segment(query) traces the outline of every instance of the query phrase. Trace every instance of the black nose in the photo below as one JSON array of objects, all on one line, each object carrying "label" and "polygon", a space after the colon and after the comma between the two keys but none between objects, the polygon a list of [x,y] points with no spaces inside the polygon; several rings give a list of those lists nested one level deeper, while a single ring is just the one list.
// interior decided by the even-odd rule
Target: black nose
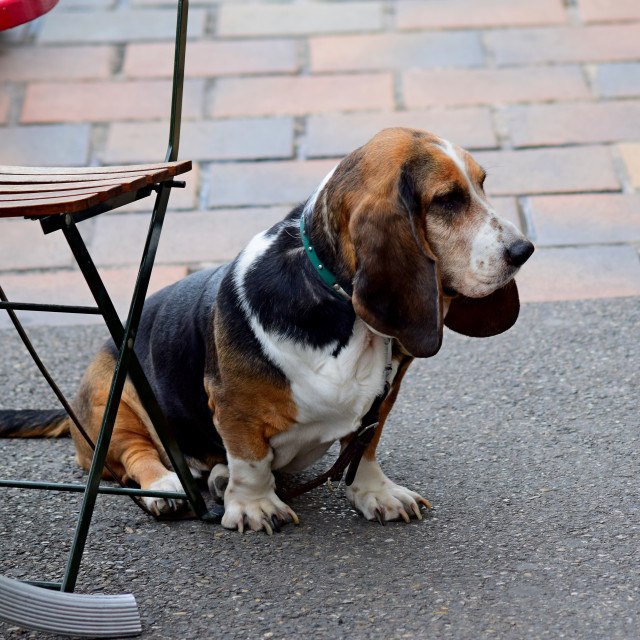
[{"label": "black nose", "polygon": [[518,267],[522,266],[534,252],[534,245],[526,239],[516,241],[506,249],[506,261],[511,265]]}]

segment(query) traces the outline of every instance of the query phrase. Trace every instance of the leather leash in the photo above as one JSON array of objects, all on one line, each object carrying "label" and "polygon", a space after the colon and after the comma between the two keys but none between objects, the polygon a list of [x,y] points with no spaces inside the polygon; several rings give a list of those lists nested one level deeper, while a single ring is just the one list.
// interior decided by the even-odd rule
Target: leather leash
[{"label": "leather leash", "polygon": [[390,385],[387,380],[382,393],[376,397],[372,406],[362,420],[361,424],[354,436],[343,450],[336,461],[330,469],[313,480],[280,494],[281,499],[288,500],[303,494],[327,482],[341,482],[346,469],[345,485],[349,486],[353,483],[360,461],[365,451],[372,440],[379,422],[380,407],[389,393]]}]

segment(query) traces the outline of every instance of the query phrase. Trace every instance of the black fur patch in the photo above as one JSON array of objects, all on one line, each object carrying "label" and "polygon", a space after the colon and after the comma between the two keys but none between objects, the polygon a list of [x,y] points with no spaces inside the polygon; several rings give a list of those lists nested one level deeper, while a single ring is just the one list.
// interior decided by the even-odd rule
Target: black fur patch
[{"label": "black fur patch", "polygon": [[[337,342],[336,353],[347,344],[352,334],[356,315],[351,304],[337,298],[320,278],[305,254],[298,223],[301,208],[297,208],[281,223],[278,235],[268,251],[255,261],[245,276],[245,293],[252,310],[266,330],[300,342],[315,348],[322,348]],[[335,274],[339,270],[318,250],[319,256]]]},{"label": "black fur patch", "polygon": [[[216,300],[215,311],[217,315],[217,321],[224,324],[226,332],[234,346],[234,350],[241,355],[253,371],[269,380],[276,386],[283,387],[287,386],[287,380],[283,372],[275,365],[269,361],[246,318],[236,291],[233,279],[233,267],[229,276],[223,280]],[[208,373],[216,373],[208,369]]]}]

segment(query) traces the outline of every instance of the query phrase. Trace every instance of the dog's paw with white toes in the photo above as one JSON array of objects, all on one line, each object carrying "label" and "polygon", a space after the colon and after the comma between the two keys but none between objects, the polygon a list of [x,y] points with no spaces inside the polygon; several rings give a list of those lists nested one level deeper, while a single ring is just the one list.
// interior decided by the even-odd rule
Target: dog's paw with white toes
[{"label": "dog's paw with white toes", "polygon": [[361,513],[367,520],[376,520],[384,525],[388,521],[402,519],[408,523],[413,516],[422,520],[421,506],[431,509],[430,503],[417,493],[394,483],[386,477],[375,460],[371,461],[363,459],[358,469],[355,480],[351,486],[346,488],[346,494],[353,507]]},{"label": "dog's paw with white toes", "polygon": [[347,489],[347,495],[353,507],[363,514],[368,520],[376,520],[384,525],[387,521],[403,519],[407,524],[413,516],[422,520],[421,506],[431,509],[430,503],[415,492],[390,482],[388,487],[381,487],[375,490]]},{"label": "dog's paw with white toes", "polygon": [[[186,505],[186,501],[178,499],[154,497],[143,497],[143,501],[147,508],[158,516],[182,510]],[[183,488],[179,479],[175,472],[168,472],[165,476],[153,482],[147,489],[152,491],[184,492]]]},{"label": "dog's paw with white toes", "polygon": [[222,525],[229,529],[236,529],[242,533],[246,526],[255,531],[264,530],[268,535],[272,535],[274,530],[279,531],[280,525],[289,522],[300,523],[294,511],[283,502],[272,492],[266,496],[250,500],[242,500],[230,498],[228,489],[225,499],[225,513],[222,520]]}]

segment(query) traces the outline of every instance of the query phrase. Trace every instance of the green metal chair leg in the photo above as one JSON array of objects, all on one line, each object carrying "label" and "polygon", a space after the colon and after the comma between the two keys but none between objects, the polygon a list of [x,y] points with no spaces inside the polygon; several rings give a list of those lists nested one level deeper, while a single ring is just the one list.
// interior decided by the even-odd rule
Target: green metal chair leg
[{"label": "green metal chair leg", "polygon": [[124,329],[72,217],[66,216],[63,232],[87,282],[115,342],[119,347],[119,354],[101,429],[88,478],[86,490],[64,580],[62,590],[73,592],[93,510],[122,391],[128,373],[134,385],[182,484],[189,501],[196,515],[204,520],[218,522],[222,514],[209,512],[184,458],[171,434],[166,421],[152,391],[151,387],[133,350],[138,326],[147,290],[168,199],[170,188],[161,186],[156,201],[144,250],[137,282],[132,298],[128,319]]},{"label": "green metal chair leg", "polygon": [[[161,189],[156,202],[136,284],[133,294],[126,324],[121,341],[117,343],[119,351],[109,394],[87,481],[76,529],[67,566],[60,590],[70,592],[74,590],[78,572],[93,512],[120,401],[133,351],[136,334],[149,281],[165,210],[168,195],[162,198],[164,189]],[[63,230],[72,249],[85,246],[71,216],[66,216]],[[83,274],[93,261],[87,261],[88,251],[83,260],[78,261]],[[162,199],[165,203],[164,207],[158,205]],[[100,307],[100,298],[95,300]]]},{"label": "green metal chair leg", "polygon": [[123,388],[126,378],[127,370],[133,347],[129,337],[137,327],[134,322],[128,322],[125,332],[125,338],[121,344],[118,357],[101,427],[91,465],[69,558],[62,584],[61,591],[70,592],[74,590],[78,572],[94,508],[112,434]]}]

